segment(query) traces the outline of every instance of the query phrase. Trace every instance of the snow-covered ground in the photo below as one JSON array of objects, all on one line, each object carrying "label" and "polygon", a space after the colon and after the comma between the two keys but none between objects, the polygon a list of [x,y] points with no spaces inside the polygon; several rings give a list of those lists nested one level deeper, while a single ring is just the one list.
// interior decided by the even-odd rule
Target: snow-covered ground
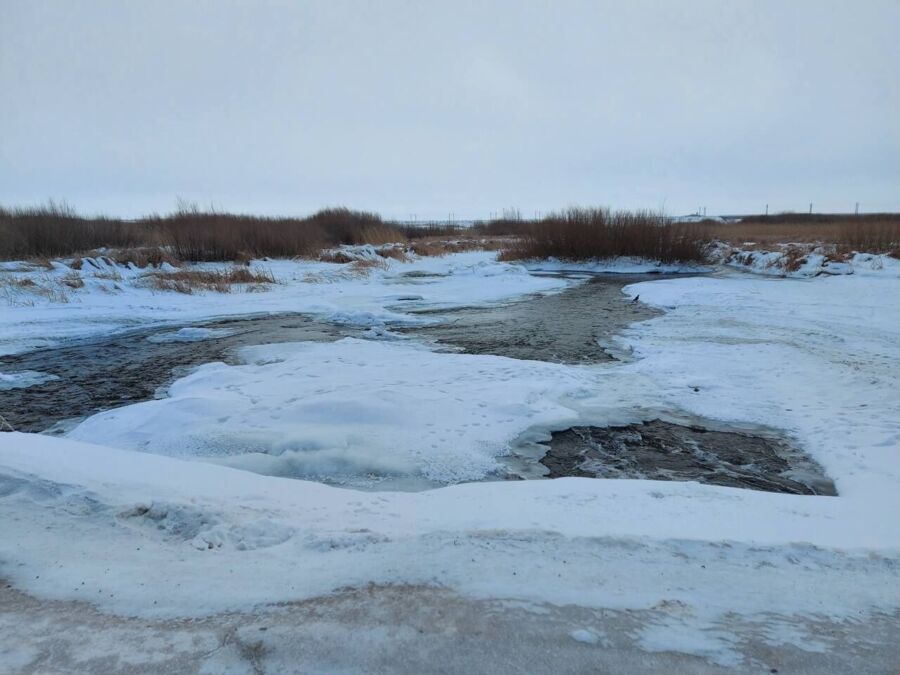
[{"label": "snow-covered ground", "polygon": [[[0,263],[0,355],[59,344],[64,339],[81,338],[152,325],[179,325],[221,317],[262,313],[299,312],[346,323],[378,326],[391,322],[413,322],[417,320],[402,310],[424,305],[430,307],[497,302],[522,294],[558,290],[566,286],[566,280],[532,276],[522,266],[495,262],[496,253],[477,251],[442,257],[417,257],[408,262],[379,258],[380,266],[356,270],[351,266],[305,260],[271,260],[251,262],[251,269],[271,273],[278,282],[262,290],[256,285],[236,285],[231,293],[208,292],[192,295],[156,290],[144,282],[148,269],[112,264],[105,258],[83,259],[80,271],[55,260],[52,270],[19,262]],[[187,268],[225,270],[231,265],[204,262]],[[74,278],[81,280],[78,288],[65,284]],[[366,250],[354,252],[365,258]]]},{"label": "snow-covered ground", "polygon": [[[780,666],[778,649],[800,650],[811,659],[855,654],[883,622],[895,637],[900,621],[900,279],[889,264],[868,273],[800,279],[780,279],[727,272],[708,277],[666,278],[629,287],[625,292],[666,310],[663,316],[635,325],[621,337],[621,349],[636,356],[628,362],[570,366],[444,352],[376,330],[371,340],[346,339],[334,343],[267,345],[244,349],[241,365],[209,364],[173,384],[167,397],[90,417],[66,438],[0,433],[0,577],[45,602],[87,602],[104,612],[155,620],[220,615],[228,611],[280,612],[272,603],[308,601],[344,588],[433,588],[476,602],[511,602],[534,618],[566,609],[566,621],[545,624],[579,649],[607,649],[603,611],[628,614],[630,644],[638,651],[693,654],[700,664],[756,670]],[[346,471],[375,481],[410,474],[435,484],[478,479],[498,470],[500,457],[513,441],[577,423],[621,423],[659,415],[688,416],[783,429],[835,479],[839,497],[794,496],[678,482],[581,479],[462,483],[420,492],[356,491],[287,477]],[[559,289],[563,281],[535,277],[478,253],[392,266],[369,277],[306,285],[302,263],[269,263],[278,278],[297,276],[268,293],[246,294],[252,311],[296,310],[382,322],[409,319],[395,305],[411,291],[401,273],[418,264],[450,276],[420,278],[414,290],[419,306],[498,301],[518,293]],[[6,344],[21,349],[39,329],[56,340],[67,334],[57,323],[102,316],[101,322],[119,329],[144,301],[159,309],[147,320],[175,321],[235,312],[244,296],[176,296],[129,291],[54,307],[14,307],[2,329]],[[29,651],[0,648],[0,662],[28,661]],[[847,626],[862,627],[859,645],[844,642]],[[388,620],[381,641],[398,640]]]},{"label": "snow-covered ground", "polygon": [[727,245],[720,244],[712,252],[712,258],[727,266],[757,274],[782,277],[805,278],[825,275],[870,274],[900,276],[900,260],[883,254],[856,253],[846,256],[839,256],[829,247],[807,244],[783,244],[775,250],[735,249]]}]

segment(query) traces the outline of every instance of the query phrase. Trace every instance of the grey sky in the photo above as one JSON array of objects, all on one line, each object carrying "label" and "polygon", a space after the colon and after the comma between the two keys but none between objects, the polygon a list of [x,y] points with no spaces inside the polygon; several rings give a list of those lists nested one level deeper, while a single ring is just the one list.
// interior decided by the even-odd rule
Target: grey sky
[{"label": "grey sky", "polygon": [[659,208],[678,215],[705,204],[711,213],[760,212],[768,201],[772,210],[851,210],[857,200],[865,211],[900,209],[900,2],[867,0],[856,2],[592,1],[313,2],[0,0],[0,202],[9,206],[62,197],[83,211],[127,215],[172,209],[176,196],[229,209],[270,213],[304,213],[329,204],[372,209],[389,216],[476,217],[512,205],[529,214],[572,204]]}]

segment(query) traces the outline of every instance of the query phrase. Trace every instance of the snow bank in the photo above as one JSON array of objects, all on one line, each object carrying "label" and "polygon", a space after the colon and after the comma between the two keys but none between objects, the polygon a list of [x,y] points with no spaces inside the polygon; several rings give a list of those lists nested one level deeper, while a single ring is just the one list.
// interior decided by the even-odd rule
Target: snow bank
[{"label": "snow bank", "polygon": [[495,458],[507,452],[511,441],[530,426],[553,423],[564,427],[578,418],[572,403],[600,386],[596,371],[540,362],[517,361],[501,357],[438,353],[409,341],[398,342],[346,339],[331,343],[301,343],[255,346],[239,352],[246,365],[206,364],[170,387],[167,398],[114,409],[91,417],[69,433],[71,438],[167,455],[198,456],[262,473],[366,485],[397,476],[417,477],[435,484],[480,479],[500,469]]},{"label": "snow bank", "polygon": [[897,519],[875,517],[860,500],[782,495],[686,483],[581,479],[464,484],[425,492],[357,492],[309,482],[262,476],[215,465],[89,445],[55,437],[0,433],[0,505],[2,574],[13,583],[45,598],[88,600],[107,610],[134,615],[192,616],[323,595],[336,588],[371,583],[404,583],[446,586],[472,596],[627,609],[670,607],[695,631],[725,614],[802,613],[845,617],[897,606],[900,570],[883,556],[897,554]]},{"label": "snow bank", "polygon": [[773,276],[797,278],[806,278],[824,275],[845,275],[857,273],[878,273],[896,277],[900,275],[900,260],[884,254],[855,253],[847,259],[839,259],[821,247],[787,244],[774,251],[733,249],[728,246],[721,246],[713,252],[713,258],[724,265],[758,274]]}]

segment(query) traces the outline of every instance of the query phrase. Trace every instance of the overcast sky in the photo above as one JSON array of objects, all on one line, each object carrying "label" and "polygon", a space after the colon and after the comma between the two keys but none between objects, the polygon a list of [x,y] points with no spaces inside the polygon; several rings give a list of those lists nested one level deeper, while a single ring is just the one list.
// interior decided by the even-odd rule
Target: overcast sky
[{"label": "overcast sky", "polygon": [[792,210],[853,210],[900,210],[900,2],[894,0],[734,2],[716,1],[404,1],[352,2],[0,0],[0,204],[19,206],[57,197],[86,212],[126,215],[172,210],[177,197],[234,210],[299,215],[330,204],[372,209],[392,217],[479,217],[515,205],[526,215],[574,204],[653,208],[680,215],[706,205],[710,214]]}]

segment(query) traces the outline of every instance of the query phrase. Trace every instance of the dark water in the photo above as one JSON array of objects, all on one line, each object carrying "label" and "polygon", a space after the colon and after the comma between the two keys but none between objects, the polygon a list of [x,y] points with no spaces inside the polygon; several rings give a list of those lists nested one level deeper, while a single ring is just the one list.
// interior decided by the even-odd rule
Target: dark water
[{"label": "dark water", "polygon": [[661,312],[639,302],[634,302],[621,291],[624,286],[638,282],[659,279],[659,275],[604,274],[592,276],[588,281],[556,294],[536,296],[500,306],[461,309],[450,311],[424,311],[419,314],[439,318],[441,322],[421,327],[403,328],[404,332],[411,333],[467,353],[499,355],[514,358],[572,364],[609,361],[614,358],[608,346],[612,337],[633,323],[658,316]]},{"label": "dark water", "polygon": [[608,427],[577,427],[553,433],[547,452],[540,461],[549,471],[549,478],[570,476],[688,481],[774,492],[814,495],[836,495],[835,486],[818,465],[781,438],[681,425],[658,420],[643,423]]},{"label": "dark water", "polygon": [[30,370],[56,375],[59,379],[22,389],[0,390],[0,412],[15,430],[34,432],[45,431],[64,421],[81,418],[104,410],[154,398],[158,389],[170,383],[192,366],[215,361],[233,362],[233,353],[236,348],[249,345],[295,341],[331,341],[360,332],[346,326],[339,326],[298,315],[279,315],[232,319],[203,324],[204,328],[231,331],[229,336],[192,342],[153,342],[147,339],[173,332],[173,327],[136,331],[111,337],[71,343],[65,346],[10,356],[0,357],[0,372],[6,373]]}]

